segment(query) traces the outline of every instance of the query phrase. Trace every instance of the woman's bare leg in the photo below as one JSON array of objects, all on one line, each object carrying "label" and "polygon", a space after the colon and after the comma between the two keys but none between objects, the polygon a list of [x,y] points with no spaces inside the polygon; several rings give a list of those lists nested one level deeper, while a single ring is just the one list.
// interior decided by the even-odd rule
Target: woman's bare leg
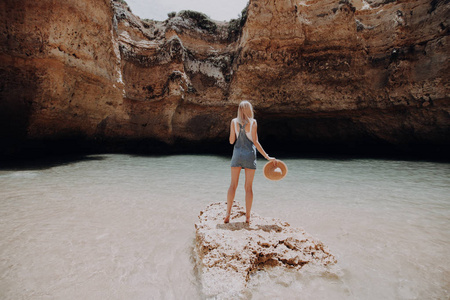
[{"label": "woman's bare leg", "polygon": [[226,216],[224,220],[224,223],[228,223],[230,218],[231,210],[239,180],[240,170],[241,172],[241,167],[231,167],[231,181],[227,196],[227,211]]},{"label": "woman's bare leg", "polygon": [[253,193],[252,186],[255,173],[256,170],[252,169],[245,169],[245,191],[246,211],[246,223],[249,223],[250,221],[251,210],[253,199]]}]

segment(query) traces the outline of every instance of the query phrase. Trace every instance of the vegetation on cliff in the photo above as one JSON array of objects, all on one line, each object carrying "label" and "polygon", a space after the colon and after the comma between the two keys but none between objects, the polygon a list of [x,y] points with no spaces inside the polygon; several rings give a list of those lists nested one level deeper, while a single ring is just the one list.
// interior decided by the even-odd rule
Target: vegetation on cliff
[{"label": "vegetation on cliff", "polygon": [[197,27],[198,27],[211,33],[215,33],[217,30],[217,24],[209,18],[206,14],[194,11],[188,10],[184,10],[180,12],[179,11],[178,16],[184,19],[189,19],[193,21]]},{"label": "vegetation on cliff", "polygon": [[228,26],[229,38],[232,39],[238,37],[247,19],[248,15],[249,2],[248,1],[245,7],[241,12],[241,13],[237,19],[231,19],[229,22]]}]

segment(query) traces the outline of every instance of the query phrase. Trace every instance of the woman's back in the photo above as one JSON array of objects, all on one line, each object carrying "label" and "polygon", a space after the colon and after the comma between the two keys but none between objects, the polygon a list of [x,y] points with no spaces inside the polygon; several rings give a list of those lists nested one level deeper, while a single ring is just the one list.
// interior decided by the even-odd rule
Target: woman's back
[{"label": "woman's back", "polygon": [[[245,125],[245,132],[248,139],[253,142],[252,132],[253,126],[256,121],[255,119],[251,118],[249,118],[249,123],[248,121]],[[238,139],[241,126],[239,126],[244,124],[240,124],[237,118],[236,118],[234,119],[233,119],[236,136]]]}]

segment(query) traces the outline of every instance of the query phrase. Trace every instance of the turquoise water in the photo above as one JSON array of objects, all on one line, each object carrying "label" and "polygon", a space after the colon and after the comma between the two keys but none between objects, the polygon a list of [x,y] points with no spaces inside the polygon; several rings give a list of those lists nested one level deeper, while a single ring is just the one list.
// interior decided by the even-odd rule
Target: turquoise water
[{"label": "turquoise water", "polygon": [[[229,180],[229,158],[214,156],[172,156],[150,157],[126,155],[97,155],[74,161],[0,171],[0,299],[203,299],[192,256],[195,233],[194,224],[200,211],[212,202],[225,201]],[[265,179],[261,171],[264,161],[260,159],[254,183],[254,211],[260,215],[279,218],[305,230],[326,244],[339,260],[336,269],[328,274],[296,273],[277,269],[255,273],[248,284],[253,299],[448,299],[450,295],[450,165],[444,163],[362,159],[335,160],[325,159],[283,159],[289,168],[289,174],[282,181],[272,182]],[[242,172],[236,200],[242,204],[244,197]]]}]

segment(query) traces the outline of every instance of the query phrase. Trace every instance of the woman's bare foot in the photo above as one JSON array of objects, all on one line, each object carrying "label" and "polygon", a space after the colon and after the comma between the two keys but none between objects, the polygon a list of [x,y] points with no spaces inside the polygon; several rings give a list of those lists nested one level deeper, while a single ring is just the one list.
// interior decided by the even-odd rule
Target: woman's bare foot
[{"label": "woman's bare foot", "polygon": [[250,222],[250,217],[246,218],[246,223],[249,224]]},{"label": "woman's bare foot", "polygon": [[229,223],[230,215],[227,215],[224,220],[225,225],[227,223]]}]

